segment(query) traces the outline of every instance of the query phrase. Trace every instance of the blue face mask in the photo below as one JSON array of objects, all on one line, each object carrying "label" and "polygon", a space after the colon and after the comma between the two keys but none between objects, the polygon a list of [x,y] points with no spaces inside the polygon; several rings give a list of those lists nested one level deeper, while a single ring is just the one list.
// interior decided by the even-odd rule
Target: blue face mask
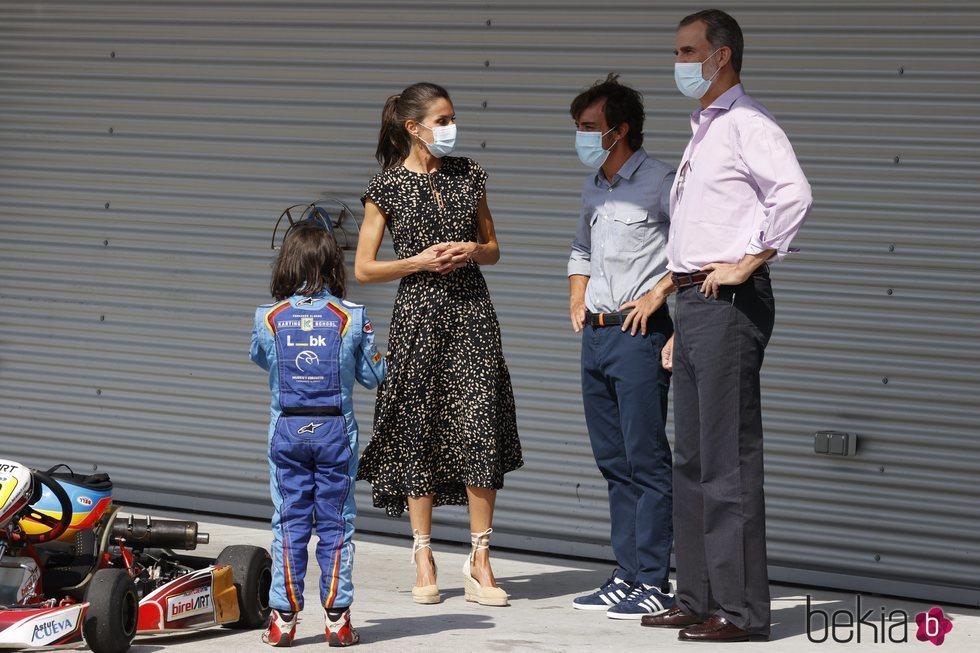
[{"label": "blue face mask", "polygon": [[603,137],[611,132],[616,128],[611,128],[606,133],[577,131],[575,145],[578,157],[583,164],[592,169],[598,169],[602,166],[609,154],[609,152],[619,140],[618,138],[607,150],[602,147],[602,141]]},{"label": "blue face mask", "polygon": [[420,140],[426,145],[431,154],[437,158],[441,158],[451,153],[455,147],[457,128],[455,123],[444,126],[437,126],[431,128],[419,123],[420,126],[430,130],[433,136],[433,143],[428,143],[419,136]]},{"label": "blue face mask", "polygon": [[[720,67],[707,81],[703,76],[703,62],[698,63],[675,63],[675,82],[679,91],[686,96],[695,99],[700,99],[706,94],[714,78],[720,70]],[[709,60],[720,48],[709,54],[705,61]]]}]

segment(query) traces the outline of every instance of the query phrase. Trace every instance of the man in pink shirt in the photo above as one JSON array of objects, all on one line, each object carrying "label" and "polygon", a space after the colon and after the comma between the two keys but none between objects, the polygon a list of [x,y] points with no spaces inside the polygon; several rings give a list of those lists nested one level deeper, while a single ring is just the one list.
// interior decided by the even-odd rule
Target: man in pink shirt
[{"label": "man in pink shirt", "polygon": [[698,641],[744,641],[752,636],[769,637],[770,603],[767,569],[763,480],[763,443],[759,374],[774,322],[774,304],[768,264],[783,259],[791,250],[790,243],[807,216],[812,202],[810,188],[786,136],[767,109],[744,92],[740,80],[743,40],[737,21],[722,11],[706,9],[681,20],[676,37],[675,80],[680,91],[701,104],[691,117],[693,135],[684,153],[671,193],[671,225],[667,247],[669,275],[651,291],[660,299],[676,289],[675,335],[662,351],[664,367],[673,370],[675,430],[673,512],[678,591],[676,607],[660,615],[642,617],[644,626],[680,627],[679,639]]}]

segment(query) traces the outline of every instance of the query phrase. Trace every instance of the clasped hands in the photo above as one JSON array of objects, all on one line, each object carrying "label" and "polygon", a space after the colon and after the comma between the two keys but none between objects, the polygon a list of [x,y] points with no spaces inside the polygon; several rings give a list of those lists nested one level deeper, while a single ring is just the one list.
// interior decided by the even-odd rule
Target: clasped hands
[{"label": "clasped hands", "polygon": [[477,251],[478,244],[474,242],[446,242],[433,245],[425,249],[415,257],[421,270],[445,275],[461,267],[465,267]]}]

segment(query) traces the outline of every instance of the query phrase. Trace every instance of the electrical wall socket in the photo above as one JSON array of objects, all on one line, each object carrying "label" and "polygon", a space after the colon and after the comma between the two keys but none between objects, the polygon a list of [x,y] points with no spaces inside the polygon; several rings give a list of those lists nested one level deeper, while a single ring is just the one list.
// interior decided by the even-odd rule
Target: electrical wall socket
[{"label": "electrical wall socket", "polygon": [[843,456],[855,456],[857,445],[857,434],[833,431],[819,431],[815,433],[814,448],[815,453],[828,455]]}]

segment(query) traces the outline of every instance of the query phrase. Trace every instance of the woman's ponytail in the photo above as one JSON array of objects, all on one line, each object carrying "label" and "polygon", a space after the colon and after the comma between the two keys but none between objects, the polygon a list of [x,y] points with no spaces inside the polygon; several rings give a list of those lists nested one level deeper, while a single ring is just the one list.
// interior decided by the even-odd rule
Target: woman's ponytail
[{"label": "woman's ponytail", "polygon": [[411,85],[399,94],[390,96],[383,107],[376,157],[383,170],[402,164],[411,151],[411,137],[404,125],[406,120],[422,121],[430,104],[435,100],[441,98],[450,100],[448,92],[440,85],[424,82]]},{"label": "woman's ponytail", "polygon": [[384,170],[396,165],[405,159],[409,153],[411,144],[404,126],[398,119],[398,106],[400,95],[392,95],[387,100],[383,108],[376,157]]}]

